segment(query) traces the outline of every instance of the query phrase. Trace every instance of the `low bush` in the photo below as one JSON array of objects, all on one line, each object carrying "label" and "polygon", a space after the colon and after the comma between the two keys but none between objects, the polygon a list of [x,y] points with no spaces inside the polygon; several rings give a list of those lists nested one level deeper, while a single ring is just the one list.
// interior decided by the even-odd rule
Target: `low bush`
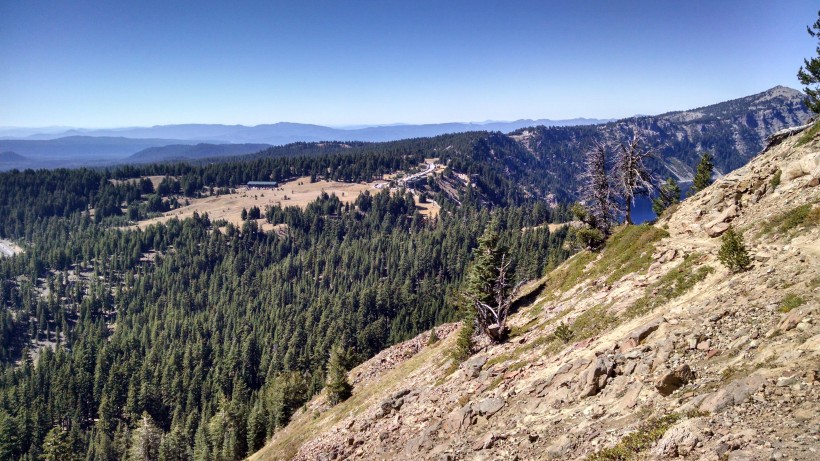
[{"label": "low bush", "polygon": [[789,312],[805,303],[804,299],[792,293],[788,293],[783,299],[780,306],[779,311],[785,313]]}]

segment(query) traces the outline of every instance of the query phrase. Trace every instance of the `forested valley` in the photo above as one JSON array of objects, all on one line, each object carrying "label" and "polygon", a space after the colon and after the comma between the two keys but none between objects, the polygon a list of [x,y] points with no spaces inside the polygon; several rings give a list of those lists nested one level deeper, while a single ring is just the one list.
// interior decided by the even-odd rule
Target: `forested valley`
[{"label": "forested valley", "polygon": [[[130,459],[150,447],[159,447],[151,459],[238,460],[258,449],[303,403],[324,386],[329,353],[334,346],[345,350],[344,366],[350,368],[385,347],[458,316],[459,289],[477,239],[491,222],[513,260],[517,280],[534,279],[569,256],[566,226],[552,233],[546,223],[568,220],[566,207],[551,207],[529,195],[499,169],[475,164],[470,171],[475,185],[448,196],[433,179],[419,187],[443,207],[437,219],[420,216],[408,191],[363,193],[350,205],[327,193],[305,208],[273,206],[260,213],[281,232],[263,232],[254,219],[237,226],[198,215],[139,230],[128,227],[131,222],[174,208],[193,197],[220,193],[254,178],[281,180],[302,175],[351,181],[368,180],[389,171],[410,170],[435,153],[423,139],[387,151],[329,152],[273,156],[199,165],[171,164],[101,170],[13,171],[0,175],[0,236],[21,243],[23,253],[0,261],[0,459]],[[453,135],[450,150],[466,156],[503,151],[480,136]],[[167,175],[156,188],[144,176]],[[455,152],[449,163],[459,166]]]}]

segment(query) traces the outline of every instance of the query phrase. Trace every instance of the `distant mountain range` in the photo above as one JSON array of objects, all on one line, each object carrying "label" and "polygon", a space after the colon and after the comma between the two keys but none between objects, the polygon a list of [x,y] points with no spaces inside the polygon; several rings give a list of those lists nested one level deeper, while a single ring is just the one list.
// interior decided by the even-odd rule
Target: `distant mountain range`
[{"label": "distant mountain range", "polygon": [[375,125],[351,128],[336,128],[318,125],[283,122],[253,126],[210,124],[188,124],[106,129],[14,128],[0,128],[0,140],[52,140],[60,138],[81,136],[141,139],[172,139],[217,144],[249,143],[281,145],[297,142],[340,141],[353,141],[376,142],[421,137],[429,137],[442,134],[473,131],[496,131],[507,132],[529,126],[570,126],[606,123],[612,119],[575,118],[566,120],[524,119],[513,121],[496,121],[463,123]]},{"label": "distant mountain range", "polygon": [[[449,133],[478,132],[512,133],[511,137],[537,155],[541,161],[556,166],[570,160],[564,153],[580,148],[581,140],[597,132],[583,128],[594,124],[601,128],[596,131],[606,136],[624,122],[641,124],[655,138],[654,143],[664,154],[663,165],[677,177],[684,179],[691,174],[692,159],[687,153],[711,149],[718,153],[723,167],[733,168],[741,165],[760,148],[763,138],[781,128],[807,120],[809,115],[802,103],[803,94],[794,89],[779,86],[761,93],[701,108],[652,116],[638,116],[617,121],[597,119],[547,120],[519,120],[511,122],[455,123],[356,127],[347,129],[296,123],[280,123],[254,126],[194,124],[96,130],[51,128],[42,129],[0,128],[0,152],[14,153],[16,157],[0,158],[0,170],[31,168],[70,167],[194,160],[237,156],[259,152],[267,148],[299,142],[383,142],[415,138],[426,138]],[[717,146],[731,139],[734,146]],[[558,172],[563,168],[553,168],[548,171]],[[527,131],[522,128],[545,127]]]},{"label": "distant mountain range", "polygon": [[496,131],[507,132],[529,126],[570,126],[587,125],[608,122],[604,119],[577,118],[569,120],[527,119],[510,122],[493,121],[480,123],[452,123],[417,125],[394,125],[359,127],[347,129],[286,122],[254,126],[205,124],[164,125],[149,127],[103,129],[27,128],[0,128],[0,151],[12,152],[27,158],[13,162],[0,161],[0,171],[15,168],[39,168],[101,166],[124,163],[144,163],[177,160],[189,160],[213,157],[241,155],[261,150],[267,147],[302,142],[341,141],[381,142],[471,131]]}]

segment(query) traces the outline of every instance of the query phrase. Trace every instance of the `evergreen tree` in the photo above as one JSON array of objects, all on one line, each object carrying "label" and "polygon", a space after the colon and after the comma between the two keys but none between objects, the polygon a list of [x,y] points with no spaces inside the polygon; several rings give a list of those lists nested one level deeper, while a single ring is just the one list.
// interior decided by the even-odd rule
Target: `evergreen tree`
[{"label": "evergreen tree", "polygon": [[432,346],[439,342],[440,339],[437,333],[435,328],[432,328],[429,336],[427,344],[428,346]]},{"label": "evergreen tree", "polygon": [[478,241],[478,246],[473,252],[473,259],[467,277],[467,283],[466,296],[471,310],[474,299],[483,303],[492,303],[494,297],[493,286],[498,276],[498,270],[502,257],[502,250],[499,246],[499,234],[494,230],[495,222],[491,222]]},{"label": "evergreen tree", "polygon": [[475,318],[482,333],[487,334],[493,341],[502,341],[510,330],[506,325],[506,319],[514,297],[521,285],[521,282],[513,288],[511,284],[513,280],[511,269],[511,262],[509,256],[503,252],[498,243],[498,235],[492,222],[479,240],[479,245],[474,251],[474,259],[468,275],[468,285],[465,297],[475,311]]},{"label": "evergreen tree", "polygon": [[16,459],[20,453],[20,434],[16,422],[13,417],[6,413],[4,410],[0,409],[0,459]]},{"label": "evergreen tree", "polygon": [[[800,67],[797,75],[801,84],[805,85],[804,90],[806,94],[805,104],[809,109],[816,114],[820,113],[820,43],[816,48],[817,56],[810,59],[804,59],[804,65]],[[816,38],[820,41],[820,17],[812,25],[807,27],[807,32],[811,37]],[[817,15],[820,16],[820,10]]]},{"label": "evergreen tree", "polygon": [[735,273],[747,270],[752,263],[745,246],[742,234],[737,232],[733,228],[729,228],[722,236],[722,244],[718,254],[718,258],[731,272]]},{"label": "evergreen tree", "polygon": [[653,212],[659,217],[669,207],[680,202],[681,190],[674,178],[669,177],[666,181],[659,189],[658,197],[653,200],[652,205]]},{"label": "evergreen tree", "polygon": [[701,157],[694,177],[692,186],[689,191],[689,195],[691,196],[704,189],[712,183],[712,176],[714,167],[712,154],[709,152],[704,152]]},{"label": "evergreen tree", "polygon": [[44,439],[42,447],[43,451],[40,457],[43,461],[73,461],[79,459],[75,455],[68,431],[59,426],[55,426],[48,433]]},{"label": "evergreen tree", "polygon": [[184,436],[179,427],[174,427],[171,431],[162,438],[159,449],[159,459],[163,461],[193,461],[193,451],[186,441]]},{"label": "evergreen tree", "polygon": [[473,352],[473,337],[475,334],[475,311],[472,307],[468,307],[462,319],[462,324],[457,336],[455,346],[452,352],[452,357],[457,363],[461,363],[471,356]]},{"label": "evergreen tree", "polygon": [[341,346],[335,345],[331,351],[330,357],[327,366],[327,375],[326,386],[328,398],[331,405],[335,405],[345,400],[350,397],[352,389],[347,377],[347,371],[345,365],[345,354]]}]

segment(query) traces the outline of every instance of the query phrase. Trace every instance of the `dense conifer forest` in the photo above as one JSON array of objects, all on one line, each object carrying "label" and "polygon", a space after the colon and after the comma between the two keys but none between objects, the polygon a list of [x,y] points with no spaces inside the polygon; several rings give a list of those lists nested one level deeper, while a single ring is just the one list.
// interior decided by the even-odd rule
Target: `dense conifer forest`
[{"label": "dense conifer forest", "polygon": [[[308,155],[259,156],[250,160],[194,165],[174,164],[101,170],[13,171],[0,175],[0,236],[22,243],[24,253],[0,260],[0,459],[68,459],[111,460],[148,455],[153,459],[238,460],[258,449],[309,397],[323,388],[329,353],[335,347],[345,351],[344,366],[351,367],[386,347],[437,324],[455,319],[462,278],[476,243],[491,219],[515,263],[516,279],[534,279],[569,256],[566,227],[551,234],[546,223],[567,219],[567,210],[524,195],[513,181],[492,168],[463,164],[476,183],[452,199],[432,181],[420,186],[443,207],[437,219],[420,216],[408,191],[364,193],[351,205],[325,193],[305,209],[275,206],[259,213],[281,231],[263,233],[254,219],[238,227],[198,215],[135,231],[128,223],[176,207],[189,198],[220,192],[253,179],[281,180],[301,175],[352,181],[370,179],[386,172],[416,167],[425,157],[442,156],[420,139],[389,151],[368,152],[362,146]],[[468,134],[452,136],[450,164],[457,165],[459,156],[516,151],[514,147]],[[156,188],[143,175],[168,175]]]}]

